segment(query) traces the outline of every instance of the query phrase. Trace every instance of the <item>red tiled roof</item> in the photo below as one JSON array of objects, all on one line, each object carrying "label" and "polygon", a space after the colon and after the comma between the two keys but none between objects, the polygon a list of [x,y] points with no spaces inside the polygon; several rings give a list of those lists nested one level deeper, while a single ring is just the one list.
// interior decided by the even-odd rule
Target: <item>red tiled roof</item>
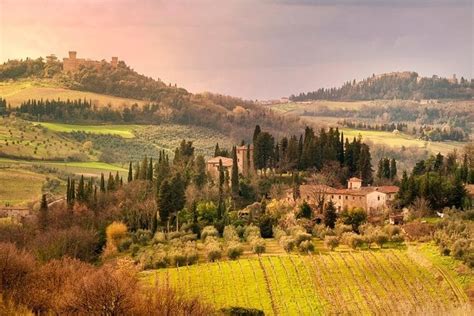
[{"label": "red tiled roof", "polygon": [[385,194],[397,193],[399,191],[399,187],[397,186],[380,186],[375,188],[380,192],[387,193]]},{"label": "red tiled roof", "polygon": [[362,187],[359,189],[338,189],[325,185],[301,185],[300,190],[301,196],[305,196],[309,194],[338,194],[345,195],[364,196],[370,193],[375,191],[387,194],[395,193],[399,191],[399,188],[396,186],[391,186],[369,187]]},{"label": "red tiled roof", "polygon": [[212,158],[207,161],[208,164],[219,164],[219,160],[222,160],[222,163],[224,167],[228,167],[232,166],[233,162],[233,159],[226,157],[219,156]]}]

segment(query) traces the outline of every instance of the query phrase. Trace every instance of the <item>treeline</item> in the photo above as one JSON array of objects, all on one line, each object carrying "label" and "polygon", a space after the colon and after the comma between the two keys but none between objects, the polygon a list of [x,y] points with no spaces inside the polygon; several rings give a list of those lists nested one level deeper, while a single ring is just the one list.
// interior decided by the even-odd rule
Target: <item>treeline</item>
[{"label": "treeline", "polygon": [[349,121],[343,120],[341,124],[345,127],[356,129],[371,130],[383,131],[387,131],[391,132],[395,130],[401,131],[405,131],[408,127],[406,123],[393,123],[387,124],[389,123],[379,124],[371,124],[364,122]]},{"label": "treeline", "polygon": [[409,177],[406,171],[403,174],[400,184],[400,189],[398,196],[399,206],[404,207],[414,203],[420,208],[437,210],[441,210],[446,207],[454,207],[458,209],[467,209],[471,206],[470,201],[465,188],[465,184],[470,184],[474,183],[474,168],[469,161],[469,157],[465,153],[461,163],[458,163],[456,154],[452,153],[445,157],[439,153],[435,156],[431,156],[428,160],[421,160],[415,165]]},{"label": "treeline", "polygon": [[[116,107],[104,106],[100,107],[96,106],[89,100],[78,99],[74,100],[29,100],[24,102],[17,108],[8,108],[6,113],[15,112],[22,114],[24,118],[32,120],[67,122],[72,123],[120,123],[153,124],[171,123],[200,126],[217,130],[237,139],[250,139],[251,135],[249,131],[255,126],[256,122],[261,122],[262,126],[281,136],[287,129],[297,130],[302,129],[299,120],[288,118],[278,115],[271,111],[256,106],[246,109],[240,106],[230,112],[223,111],[221,107],[206,101],[199,95],[191,97],[199,103],[175,99],[172,107],[164,103],[151,103],[140,106],[136,104],[130,106]],[[216,96],[217,100],[224,100],[231,107],[237,103],[237,99],[223,96],[219,97]],[[287,127],[283,130],[281,126]]]},{"label": "treeline", "polygon": [[295,101],[324,100],[336,100],[340,101],[349,100],[399,99],[443,99],[447,98],[454,99],[471,99],[473,83],[463,78],[456,82],[436,76],[429,78],[420,78],[416,72],[405,72],[403,73],[393,73],[370,77],[359,82],[353,81],[349,81],[345,83],[339,88],[321,88],[315,91],[290,96],[290,100]]},{"label": "treeline", "polygon": [[289,138],[284,137],[279,141],[275,141],[275,139],[270,133],[261,131],[260,127],[257,125],[255,129],[253,138],[254,148],[254,163],[256,168],[265,171],[267,169],[274,169],[278,172],[289,172],[307,170],[315,170],[320,171],[334,163],[338,164],[340,171],[344,172],[346,178],[354,176],[360,177],[365,185],[371,184],[373,180],[370,150],[369,146],[365,144],[359,139],[353,138],[352,142],[336,129],[331,128],[328,130],[322,129],[318,132],[307,126],[304,133],[298,137],[294,135]]}]

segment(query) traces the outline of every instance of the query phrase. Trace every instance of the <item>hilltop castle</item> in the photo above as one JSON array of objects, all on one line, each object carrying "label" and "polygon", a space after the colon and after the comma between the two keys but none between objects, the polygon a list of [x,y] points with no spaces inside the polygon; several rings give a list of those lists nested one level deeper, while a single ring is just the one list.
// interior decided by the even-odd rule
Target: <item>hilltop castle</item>
[{"label": "hilltop castle", "polygon": [[[91,60],[89,59],[77,58],[77,52],[75,51],[69,51],[69,58],[63,58],[63,71],[66,72],[74,72],[78,70],[79,70],[80,66],[91,66],[96,68],[97,70],[100,66],[101,62],[99,61]],[[116,68],[118,64],[118,57],[112,57],[111,62],[112,63],[110,63],[112,67]]]}]

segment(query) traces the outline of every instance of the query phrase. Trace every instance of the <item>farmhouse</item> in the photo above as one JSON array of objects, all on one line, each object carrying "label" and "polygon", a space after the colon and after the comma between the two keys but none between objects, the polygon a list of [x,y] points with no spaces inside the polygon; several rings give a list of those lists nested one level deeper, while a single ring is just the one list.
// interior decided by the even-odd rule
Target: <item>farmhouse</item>
[{"label": "farmhouse", "polygon": [[[307,201],[311,205],[317,206],[322,204],[327,205],[331,200],[338,211],[346,208],[362,208],[367,211],[369,215],[373,215],[377,212],[388,208],[391,201],[395,200],[395,196],[399,189],[397,186],[362,187],[362,179],[356,178],[349,179],[347,189],[338,189],[325,185],[301,185],[299,189],[299,196],[296,201],[301,200]],[[289,192],[287,196],[288,201],[295,201],[294,196],[293,192]]]},{"label": "farmhouse", "polygon": [[[245,145],[236,147],[237,161],[237,165],[239,173],[245,176],[247,176],[252,173],[254,169],[253,150],[253,145],[248,146]],[[213,178],[217,179],[219,175],[219,160],[222,160],[224,171],[229,173],[230,177],[232,173],[232,169],[233,159],[226,157],[219,156],[211,158],[207,162],[207,171]]]}]

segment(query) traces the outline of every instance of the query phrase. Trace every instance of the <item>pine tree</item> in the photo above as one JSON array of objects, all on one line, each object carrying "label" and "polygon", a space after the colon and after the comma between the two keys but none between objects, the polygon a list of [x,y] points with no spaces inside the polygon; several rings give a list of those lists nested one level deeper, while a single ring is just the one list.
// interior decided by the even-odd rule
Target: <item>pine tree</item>
[{"label": "pine tree", "polygon": [[133,177],[132,162],[129,163],[128,178],[128,183],[132,182],[133,181]]},{"label": "pine tree", "polygon": [[48,205],[46,197],[46,194],[43,194],[42,197],[39,211],[38,216],[38,225],[41,230],[44,231],[46,230],[49,222],[49,218]]},{"label": "pine tree", "polygon": [[232,154],[233,162],[232,167],[231,186],[231,190],[235,198],[238,194],[239,190],[239,174],[237,158],[237,151],[235,145],[232,150]]}]

